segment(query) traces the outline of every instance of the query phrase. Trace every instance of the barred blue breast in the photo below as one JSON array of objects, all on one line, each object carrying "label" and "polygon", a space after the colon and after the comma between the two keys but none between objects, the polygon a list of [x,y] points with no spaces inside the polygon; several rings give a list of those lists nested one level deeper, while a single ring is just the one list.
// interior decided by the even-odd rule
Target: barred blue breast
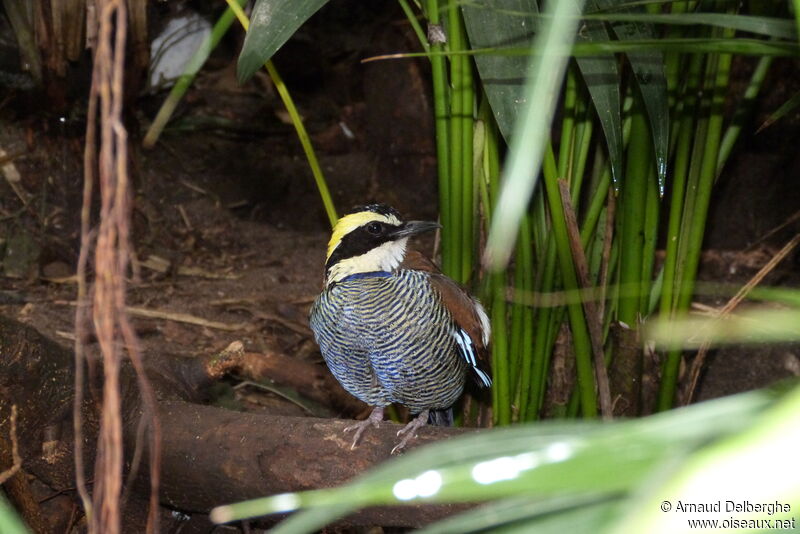
[{"label": "barred blue breast", "polygon": [[459,353],[459,330],[426,272],[400,269],[392,272],[370,272],[351,275],[327,287],[316,300],[311,311],[310,322],[322,354],[333,374],[348,392],[370,405],[382,407],[392,403],[402,403],[415,414],[427,409],[444,409],[454,404],[462,392],[469,363]]}]

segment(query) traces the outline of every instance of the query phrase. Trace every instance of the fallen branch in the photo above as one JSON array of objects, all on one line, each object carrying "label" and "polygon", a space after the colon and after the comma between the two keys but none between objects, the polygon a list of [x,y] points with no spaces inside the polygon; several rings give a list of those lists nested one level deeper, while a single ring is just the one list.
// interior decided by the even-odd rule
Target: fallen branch
[{"label": "fallen branch", "polygon": [[[221,376],[220,356],[194,359],[159,357],[159,364],[149,366],[148,374],[159,399],[158,409],[164,432],[162,444],[161,502],[182,511],[205,513],[215,505],[283,492],[335,486],[390,458],[399,425],[387,422],[365,434],[358,449],[350,451],[350,437],[342,433],[350,421],[242,413],[188,402],[192,395]],[[73,438],[69,422],[73,390],[73,354],[25,325],[0,317],[0,421],[7,420],[13,403],[20,407],[18,425],[19,452],[25,469],[58,492],[74,488]],[[348,524],[417,527],[465,507],[441,505],[368,509],[346,519]],[[142,409],[135,372],[125,367],[119,377],[123,399],[123,423],[126,465],[130,464]],[[97,405],[88,397],[82,405],[85,443],[93,443],[97,436]],[[425,427],[412,447],[468,432],[468,429]],[[44,448],[49,428],[59,428],[57,444]],[[143,475],[133,490],[146,497],[150,485]],[[86,450],[85,465],[94,465],[94,450]]]}]

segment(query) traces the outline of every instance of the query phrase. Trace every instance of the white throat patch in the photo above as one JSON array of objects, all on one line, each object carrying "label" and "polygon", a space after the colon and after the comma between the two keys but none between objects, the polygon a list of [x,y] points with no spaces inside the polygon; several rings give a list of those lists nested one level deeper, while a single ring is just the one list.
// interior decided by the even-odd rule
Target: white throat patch
[{"label": "white throat patch", "polygon": [[362,255],[341,260],[333,266],[327,276],[326,285],[339,281],[352,274],[383,271],[392,273],[400,264],[405,256],[408,237],[392,241],[388,241]]}]

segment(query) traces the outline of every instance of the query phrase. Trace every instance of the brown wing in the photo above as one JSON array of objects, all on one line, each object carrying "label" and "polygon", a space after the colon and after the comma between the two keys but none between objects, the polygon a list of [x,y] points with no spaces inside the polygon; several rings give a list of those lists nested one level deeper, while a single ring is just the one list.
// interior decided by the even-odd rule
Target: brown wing
[{"label": "brown wing", "polygon": [[433,272],[430,277],[431,282],[441,296],[443,304],[450,312],[456,325],[466,334],[466,338],[460,336],[457,340],[463,356],[472,367],[474,376],[478,385],[485,386],[491,385],[491,370],[489,350],[488,346],[490,331],[488,318],[479,302],[471,296],[453,280],[438,272]]},{"label": "brown wing", "polygon": [[441,271],[435,263],[421,253],[415,250],[407,250],[404,258],[399,267],[401,269],[415,270],[441,274]]}]

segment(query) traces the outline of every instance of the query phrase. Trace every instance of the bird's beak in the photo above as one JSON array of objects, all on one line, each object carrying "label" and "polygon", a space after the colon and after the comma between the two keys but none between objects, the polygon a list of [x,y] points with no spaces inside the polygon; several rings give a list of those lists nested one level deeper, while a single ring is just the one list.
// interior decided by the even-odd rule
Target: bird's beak
[{"label": "bird's beak", "polygon": [[398,239],[415,235],[441,228],[440,223],[429,221],[408,221],[392,233],[392,237]]}]

